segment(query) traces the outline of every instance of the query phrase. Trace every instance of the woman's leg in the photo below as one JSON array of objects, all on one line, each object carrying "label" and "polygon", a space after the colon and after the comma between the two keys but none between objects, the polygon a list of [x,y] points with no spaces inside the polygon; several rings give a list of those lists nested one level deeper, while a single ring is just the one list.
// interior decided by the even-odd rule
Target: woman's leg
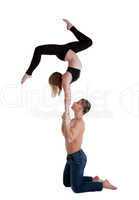
[{"label": "woman's leg", "polygon": [[35,49],[32,60],[31,59],[31,63],[27,71],[26,72],[27,75],[32,75],[33,72],[38,65],[41,59],[41,55],[55,55],[60,53],[62,49],[62,46],[61,45],[51,44],[47,44],[49,45],[45,45],[37,46]]},{"label": "woman's leg", "polygon": [[92,41],[91,39],[82,33],[78,30],[77,30],[75,26],[72,26],[70,29],[70,30],[75,36],[78,40],[78,41],[68,43],[65,45],[63,46],[65,46],[69,49],[71,49],[75,52],[77,53],[78,52],[86,49],[91,46],[93,42]]},{"label": "woman's leg", "polygon": [[73,26],[70,28],[70,32],[71,30],[75,36],[79,41],[71,42],[64,45],[59,45],[53,44],[43,45],[36,47],[34,52],[33,57],[31,61],[31,63],[27,71],[26,72],[27,75],[32,75],[33,71],[35,70],[39,63],[41,59],[41,55],[54,55],[58,56],[62,55],[62,56],[66,53],[68,49],[72,49],[76,53],[85,49],[91,46],[92,44],[92,40],[88,37],[82,33]]}]

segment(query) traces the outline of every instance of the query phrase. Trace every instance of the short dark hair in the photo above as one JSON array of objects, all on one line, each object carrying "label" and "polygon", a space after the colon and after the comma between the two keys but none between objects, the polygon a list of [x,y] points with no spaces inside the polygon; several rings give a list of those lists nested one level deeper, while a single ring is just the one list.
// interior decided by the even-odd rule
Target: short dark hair
[{"label": "short dark hair", "polygon": [[89,111],[91,108],[91,103],[86,99],[82,98],[81,100],[83,107],[83,114],[86,114],[88,111],[89,113]]}]

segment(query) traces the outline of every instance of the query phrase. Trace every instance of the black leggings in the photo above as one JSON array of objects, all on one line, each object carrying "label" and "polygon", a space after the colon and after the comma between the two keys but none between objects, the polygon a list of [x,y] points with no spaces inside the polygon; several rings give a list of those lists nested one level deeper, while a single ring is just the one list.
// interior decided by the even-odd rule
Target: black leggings
[{"label": "black leggings", "polygon": [[72,26],[70,30],[75,36],[78,40],[79,41],[72,42],[62,45],[53,44],[43,45],[37,46],[35,49],[31,63],[27,71],[25,72],[29,75],[33,74],[32,73],[38,65],[41,59],[41,55],[56,55],[59,59],[64,60],[66,52],[70,49],[74,51],[76,53],[85,49],[86,49],[92,45],[92,40],[88,37],[82,33],[73,26]]}]

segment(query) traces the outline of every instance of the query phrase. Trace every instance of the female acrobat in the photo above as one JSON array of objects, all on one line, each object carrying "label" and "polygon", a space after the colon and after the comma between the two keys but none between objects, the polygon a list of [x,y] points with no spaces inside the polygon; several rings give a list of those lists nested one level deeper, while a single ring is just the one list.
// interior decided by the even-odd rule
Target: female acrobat
[{"label": "female acrobat", "polygon": [[55,72],[51,74],[48,81],[51,88],[53,98],[57,95],[60,95],[62,88],[64,92],[64,98],[65,112],[69,113],[69,107],[71,103],[71,95],[70,84],[77,80],[80,76],[80,74],[82,66],[81,62],[77,54],[79,52],[86,49],[92,45],[92,40],[88,37],[82,33],[72,24],[67,20],[63,19],[67,26],[67,30],[70,30],[75,36],[78,40],[79,41],[75,41],[68,43],[60,45],[58,44],[49,44],[37,46],[34,51],[33,57],[29,67],[26,72],[22,78],[21,83],[22,84],[29,78],[31,77],[33,72],[39,64],[39,63],[41,59],[41,55],[56,55],[60,60],[68,62],[68,66],[66,71],[63,75],[59,72]]}]

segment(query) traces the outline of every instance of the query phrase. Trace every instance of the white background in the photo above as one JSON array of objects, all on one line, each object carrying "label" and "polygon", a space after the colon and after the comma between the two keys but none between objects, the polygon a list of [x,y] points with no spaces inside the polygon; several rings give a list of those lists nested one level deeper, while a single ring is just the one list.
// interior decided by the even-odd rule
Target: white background
[{"label": "white background", "polygon": [[[138,21],[139,17],[138,6],[138,1],[132,0],[119,0],[115,1],[109,0],[84,1],[74,0],[67,1],[63,0],[59,1],[53,0],[25,1],[13,0],[14,1],[3,0],[0,4],[0,200],[24,200],[65,199],[70,200],[77,199],[94,199],[98,200],[103,199],[115,200],[120,199],[138,199],[138,153],[139,149],[138,145],[139,123],[139,61],[138,56],[139,42],[139,36]],[[64,139],[60,131],[61,123],[61,116],[64,108],[63,103],[63,93],[58,98],[51,98],[48,82],[48,77],[52,72],[57,71],[64,73],[67,67],[67,63],[60,60],[54,56],[42,56],[40,64],[34,73],[31,79],[21,86],[20,81],[31,60],[34,49],[37,45],[53,43],[62,44],[76,40],[72,33],[67,30],[62,18],[67,18],[81,31],[93,39],[93,46],[86,50],[78,53],[83,65],[81,76],[79,80],[71,85],[72,91],[72,102],[81,98],[87,98],[92,104],[92,108],[90,112],[83,117],[86,123],[86,128],[84,136],[83,148],[88,157],[88,161],[85,171],[85,175],[99,175],[104,178],[107,178],[118,187],[118,191],[112,191],[104,190],[100,192],[77,194],[73,193],[70,188],[65,188],[62,183],[62,179],[63,171],[66,159],[66,154],[64,146]]]}]

